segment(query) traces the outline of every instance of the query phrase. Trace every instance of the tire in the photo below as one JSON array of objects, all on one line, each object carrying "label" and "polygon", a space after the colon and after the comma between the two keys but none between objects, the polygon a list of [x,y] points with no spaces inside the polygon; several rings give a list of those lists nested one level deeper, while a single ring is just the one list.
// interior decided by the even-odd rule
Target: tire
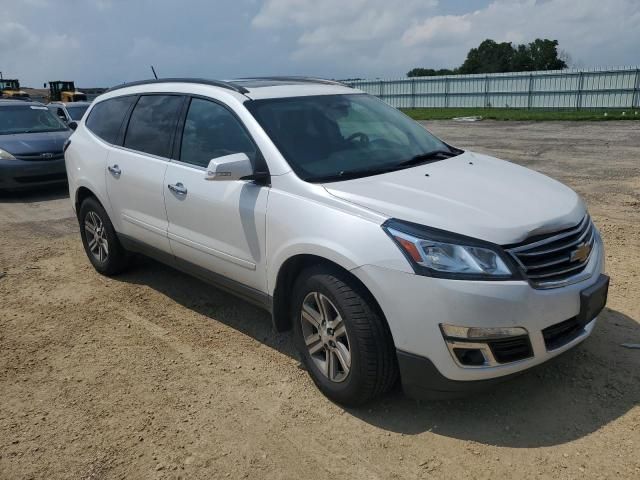
[{"label": "tire", "polygon": [[100,203],[93,197],[89,197],[82,202],[79,212],[79,222],[80,232],[85,252],[91,263],[98,272],[107,276],[115,275],[125,270],[129,264],[129,254],[121,245],[111,222],[106,212]]},{"label": "tire", "polygon": [[[331,266],[316,266],[302,272],[296,282],[293,295],[292,316],[295,343],[303,363],[317,387],[331,400],[347,406],[359,406],[388,391],[397,382],[398,370],[394,344],[386,322],[370,294],[349,274]],[[323,326],[321,318],[326,319]]]}]

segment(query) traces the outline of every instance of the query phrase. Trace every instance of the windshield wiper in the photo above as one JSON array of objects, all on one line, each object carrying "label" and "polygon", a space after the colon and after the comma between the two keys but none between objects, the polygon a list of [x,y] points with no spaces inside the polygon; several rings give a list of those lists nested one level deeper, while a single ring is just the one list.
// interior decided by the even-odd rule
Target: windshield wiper
[{"label": "windshield wiper", "polygon": [[426,163],[433,160],[438,160],[446,158],[450,158],[459,155],[462,151],[446,150],[435,150],[430,152],[417,155],[407,160],[401,162],[396,165],[398,167],[405,167],[417,165],[421,164]]},{"label": "windshield wiper", "polygon": [[342,171],[336,174],[308,178],[305,180],[315,183],[319,183],[336,181],[340,181],[386,173],[390,172],[396,169],[395,167],[385,167],[381,168],[373,168],[356,170],[346,171]]},{"label": "windshield wiper", "polygon": [[436,150],[423,154],[418,155],[394,165],[381,167],[356,170],[351,170],[341,171],[335,174],[315,177],[309,177],[304,180],[314,183],[319,183],[345,180],[375,175],[392,172],[401,169],[420,164],[426,163],[433,160],[439,160],[456,156],[464,152],[461,150],[453,148],[450,150]]}]

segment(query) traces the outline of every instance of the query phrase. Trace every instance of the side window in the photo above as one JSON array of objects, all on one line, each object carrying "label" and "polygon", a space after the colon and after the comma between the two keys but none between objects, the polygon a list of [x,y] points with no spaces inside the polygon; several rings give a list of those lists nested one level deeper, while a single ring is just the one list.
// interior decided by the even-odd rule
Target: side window
[{"label": "side window", "polygon": [[62,108],[58,108],[56,113],[58,117],[64,120],[67,118],[63,109]]},{"label": "side window", "polygon": [[239,121],[232,113],[222,106],[214,102],[193,97],[186,117],[181,144],[180,161],[203,167],[207,167],[211,159],[235,153],[246,153],[253,163],[255,159],[256,149],[248,134]]},{"label": "side window", "polygon": [[131,115],[124,142],[124,147],[166,158],[170,158],[172,142],[182,103],[184,97],[173,95],[148,95],[140,97]]},{"label": "side window", "polygon": [[110,143],[115,144],[123,121],[128,110],[137,97],[135,96],[128,96],[124,97],[119,97],[106,100],[95,105],[91,111],[86,121],[86,127],[99,137]]}]

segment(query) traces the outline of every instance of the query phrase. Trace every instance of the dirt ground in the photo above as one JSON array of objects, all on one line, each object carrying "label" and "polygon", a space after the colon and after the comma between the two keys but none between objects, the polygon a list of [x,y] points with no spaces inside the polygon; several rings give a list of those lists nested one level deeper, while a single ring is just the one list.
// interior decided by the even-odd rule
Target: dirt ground
[{"label": "dirt ground", "polygon": [[621,343],[640,343],[640,126],[635,122],[577,123],[482,122],[477,123],[429,122],[427,127],[451,143],[488,153],[526,165],[567,183],[584,197],[607,245],[607,269],[612,278],[609,303],[591,339],[558,360],[481,396],[454,401],[414,402],[397,391],[361,409],[343,409],[322,397],[300,366],[288,335],[273,334],[267,313],[152,261],[140,259],[132,271],[112,280],[96,274],[86,259],[64,190],[0,197],[0,347],[0,479],[227,478],[274,479],[573,478],[640,478],[640,351],[623,348]]}]

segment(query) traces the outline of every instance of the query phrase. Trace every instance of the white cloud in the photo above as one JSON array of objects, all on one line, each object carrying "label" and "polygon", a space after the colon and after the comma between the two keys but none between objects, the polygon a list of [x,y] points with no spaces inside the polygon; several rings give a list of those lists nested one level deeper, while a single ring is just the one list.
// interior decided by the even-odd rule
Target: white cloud
[{"label": "white cloud", "polygon": [[459,66],[464,60],[467,52],[486,38],[525,44],[537,38],[559,39],[561,49],[565,50],[581,65],[594,66],[638,63],[637,51],[640,40],[640,0],[496,0],[488,4],[469,1],[469,11],[461,14],[436,14],[436,10],[447,12],[447,3],[386,0],[321,1],[307,0],[267,0],[253,22],[255,28],[280,30],[289,29],[295,36],[295,44],[290,54],[291,61],[313,63],[330,59],[353,74],[364,75],[395,73],[399,77],[412,66],[441,67]]},{"label": "white cloud", "polygon": [[27,79],[34,69],[46,69],[57,73],[60,66],[69,61],[80,47],[80,41],[66,33],[42,33],[31,30],[21,23],[13,22],[0,22],[0,51],[4,52],[1,66],[6,77],[19,77],[24,85],[39,86],[25,79],[25,71]]},{"label": "white cloud", "polygon": [[407,47],[418,47],[427,48],[442,45],[444,39],[457,46],[456,50],[462,54],[486,38],[517,43],[528,42],[536,38],[558,39],[561,49],[568,51],[573,57],[588,65],[606,65],[636,61],[632,55],[640,41],[640,34],[637,27],[640,23],[640,3],[636,0],[582,0],[578,2],[574,0],[496,0],[483,9],[456,16],[438,16],[426,19],[410,27],[403,35],[403,44]]},{"label": "white cloud", "polygon": [[252,22],[253,26],[263,29],[293,30],[299,33],[291,58],[302,61],[306,58],[330,59],[336,62],[358,63],[375,61],[386,42],[398,39],[412,18],[432,12],[439,3],[435,0],[327,0],[323,1],[311,0],[267,0]]},{"label": "white cloud", "polygon": [[471,31],[472,23],[471,19],[472,15],[458,16],[447,15],[443,16],[437,16],[429,18],[420,24],[412,27],[404,33],[402,40],[405,46],[413,46],[422,43],[433,43],[450,41],[452,35],[459,37],[467,34]]},{"label": "white cloud", "polygon": [[4,55],[6,55],[10,52],[22,51],[27,50],[37,44],[38,37],[23,25],[19,23],[9,21],[7,22],[0,22],[0,51],[5,52]]},{"label": "white cloud", "polygon": [[150,77],[150,63],[164,76],[203,76],[215,78],[256,75],[305,74],[333,77],[397,77],[414,67],[454,67],[462,63],[468,50],[487,38],[520,43],[543,37],[558,39],[561,47],[583,66],[600,66],[637,63],[640,40],[640,0],[467,0],[342,0],[189,0],[186,5],[174,0],[73,0],[74,8],[60,8],[60,0],[18,0],[4,3],[0,17],[0,68],[4,75],[19,78],[24,85],[38,86],[54,77],[72,79],[80,86],[107,85]]}]

